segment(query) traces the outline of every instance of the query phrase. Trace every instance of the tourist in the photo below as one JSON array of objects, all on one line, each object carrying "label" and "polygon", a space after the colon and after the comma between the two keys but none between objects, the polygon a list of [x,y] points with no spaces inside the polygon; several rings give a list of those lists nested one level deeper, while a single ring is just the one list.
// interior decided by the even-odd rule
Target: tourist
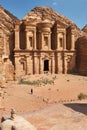
[{"label": "tourist", "polygon": [[31,94],[33,94],[33,89],[31,87]]}]

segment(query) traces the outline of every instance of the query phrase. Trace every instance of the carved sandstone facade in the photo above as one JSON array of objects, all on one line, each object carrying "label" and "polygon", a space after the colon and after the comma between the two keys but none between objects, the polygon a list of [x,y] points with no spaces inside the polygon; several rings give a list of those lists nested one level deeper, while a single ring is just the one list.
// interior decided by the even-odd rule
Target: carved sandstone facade
[{"label": "carved sandstone facade", "polygon": [[[86,33],[77,28],[77,26],[72,22],[68,19],[56,13],[51,9],[47,7],[37,7],[24,17],[23,20],[19,20],[11,14],[7,12],[2,8],[1,9],[1,13],[4,13],[5,18],[7,19],[6,23],[2,23],[3,19],[1,19],[0,24],[0,58],[0,66],[2,67],[1,71],[3,70],[4,77],[8,80],[12,80],[23,75],[34,74],[52,73],[51,74],[57,73],[55,74],[64,73],[72,73],[76,71],[77,69],[76,54],[77,56],[76,47],[76,42],[78,38],[84,35],[86,35]],[[4,26],[1,25],[4,24]]]},{"label": "carved sandstone facade", "polygon": [[15,68],[16,76],[20,77],[18,76],[29,74],[42,74],[48,72],[53,74],[54,73],[58,74],[59,73],[70,73],[74,71],[75,69],[75,45],[74,32],[73,34],[74,29],[71,27],[67,28],[63,25],[56,22],[53,26],[52,23],[48,21],[43,21],[40,23],[36,24],[27,22],[28,21],[22,21],[22,23],[17,23],[15,26],[15,43],[16,43],[14,51],[15,63]]}]

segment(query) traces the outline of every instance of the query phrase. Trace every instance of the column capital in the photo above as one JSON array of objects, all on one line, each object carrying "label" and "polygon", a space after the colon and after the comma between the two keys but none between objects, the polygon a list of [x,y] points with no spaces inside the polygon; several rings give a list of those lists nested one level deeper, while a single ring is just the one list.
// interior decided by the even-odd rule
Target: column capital
[{"label": "column capital", "polygon": [[71,35],[74,35],[75,33],[75,31],[73,29],[71,32]]},{"label": "column capital", "polygon": [[15,32],[19,32],[20,31],[19,28],[15,28]]},{"label": "column capital", "polygon": [[15,25],[15,29],[13,30],[18,31],[20,30],[20,25]]},{"label": "column capital", "polygon": [[20,25],[20,20],[16,20],[14,21],[15,25]]}]

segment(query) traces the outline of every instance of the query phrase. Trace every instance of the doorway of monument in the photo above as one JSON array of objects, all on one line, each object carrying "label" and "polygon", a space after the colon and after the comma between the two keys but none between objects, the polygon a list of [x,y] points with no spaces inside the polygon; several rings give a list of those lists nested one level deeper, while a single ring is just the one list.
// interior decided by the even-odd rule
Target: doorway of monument
[{"label": "doorway of monument", "polygon": [[49,60],[44,60],[44,72],[48,72],[49,70]]}]

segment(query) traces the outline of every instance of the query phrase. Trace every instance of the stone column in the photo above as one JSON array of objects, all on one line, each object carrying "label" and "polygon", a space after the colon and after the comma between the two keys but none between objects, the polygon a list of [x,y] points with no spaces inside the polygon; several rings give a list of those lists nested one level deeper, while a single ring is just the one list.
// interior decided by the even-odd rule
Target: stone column
[{"label": "stone column", "polygon": [[38,57],[39,63],[38,68],[38,72],[40,75],[40,54]]},{"label": "stone column", "polygon": [[51,50],[51,32],[49,32],[48,35],[48,49]]},{"label": "stone column", "polygon": [[34,54],[34,74],[36,74],[37,65],[36,60],[36,54]]},{"label": "stone column", "polygon": [[51,68],[52,66],[51,70],[52,68],[51,73],[53,73],[54,75],[55,71],[55,58],[53,53],[51,60]]},{"label": "stone column", "polygon": [[20,49],[20,34],[19,36],[20,31],[20,27],[19,23],[16,23],[15,26],[15,49],[17,49],[15,50]]},{"label": "stone column", "polygon": [[34,56],[34,73],[37,74],[38,74],[39,69],[38,65],[39,67],[39,62],[37,53],[35,53]]},{"label": "stone column", "polygon": [[63,40],[64,44],[64,50],[66,50],[66,33],[64,33],[64,37],[63,39],[64,41]]},{"label": "stone column", "polygon": [[33,57],[33,74],[36,74],[36,65],[37,67],[36,58],[36,54],[34,52]]},{"label": "stone column", "polygon": [[42,57],[43,56],[39,55],[39,74],[42,74],[43,72],[43,62]]},{"label": "stone column", "polygon": [[59,68],[58,63],[59,62],[58,59],[58,52],[56,55],[55,66],[55,70],[58,75]]},{"label": "stone column", "polygon": [[53,60],[51,56],[51,73],[53,72],[53,61],[52,60]]},{"label": "stone column", "polygon": [[43,74],[43,70],[44,68],[43,69],[44,65],[42,58],[42,55],[40,58],[40,74]]},{"label": "stone column", "polygon": [[40,45],[41,43],[40,47],[42,51],[43,49],[43,32],[41,32],[40,37]]},{"label": "stone column", "polygon": [[27,74],[33,74],[33,59],[31,53],[27,54],[26,53],[27,60],[26,58],[27,62]]},{"label": "stone column", "polygon": [[28,34],[28,29],[27,28],[25,29],[26,35],[26,49],[30,50],[28,49],[30,49],[29,41],[28,37],[29,39]]},{"label": "stone column", "polygon": [[58,73],[63,73],[64,69],[64,57],[62,52],[60,53],[58,53]]},{"label": "stone column", "polygon": [[71,50],[75,50],[75,41],[74,34],[75,33],[71,32]]},{"label": "stone column", "polygon": [[27,74],[31,73],[29,72],[30,66],[30,57],[27,53],[26,55],[26,64],[27,70],[26,74]]},{"label": "stone column", "polygon": [[37,42],[36,40],[37,44],[37,47],[40,51],[41,47],[41,35],[40,31],[36,32],[38,33]]},{"label": "stone column", "polygon": [[57,40],[56,45],[57,43],[56,48],[58,51],[60,47],[59,44],[59,35],[57,31]]},{"label": "stone column", "polygon": [[20,64],[19,60],[19,58],[20,60],[19,55],[15,54],[15,78],[20,77],[21,73],[20,72]]},{"label": "stone column", "polygon": [[67,60],[68,58],[66,54],[64,57],[64,67],[63,65],[64,69],[63,67],[64,74],[66,74],[68,70],[67,65],[68,60],[67,62]]},{"label": "stone column", "polygon": [[39,74],[41,74],[41,57],[39,55]]},{"label": "stone column", "polygon": [[35,74],[35,61],[34,54],[32,54],[33,56],[33,74]]},{"label": "stone column", "polygon": [[36,29],[34,32],[34,44],[33,42],[34,46],[34,50],[36,50]]}]

